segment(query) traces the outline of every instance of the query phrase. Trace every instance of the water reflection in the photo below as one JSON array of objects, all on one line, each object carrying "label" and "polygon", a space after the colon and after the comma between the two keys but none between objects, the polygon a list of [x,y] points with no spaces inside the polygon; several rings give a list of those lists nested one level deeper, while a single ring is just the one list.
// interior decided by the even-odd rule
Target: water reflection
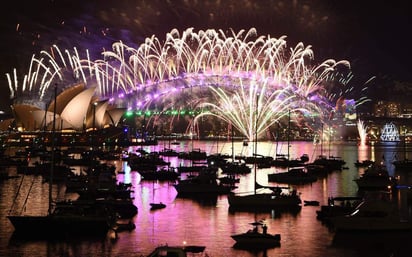
[{"label": "water reflection", "polygon": [[[138,208],[138,213],[133,220],[136,226],[136,230],[120,232],[116,239],[111,235],[104,239],[94,239],[78,240],[74,239],[50,241],[29,241],[21,240],[13,236],[13,228],[5,217],[12,204],[21,180],[15,179],[0,182],[0,256],[103,256],[108,257],[145,256],[156,246],[161,244],[180,245],[185,241],[189,244],[206,246],[206,251],[211,257],[222,256],[388,256],[409,256],[410,244],[406,243],[412,239],[411,235],[344,235],[336,234],[316,218],[317,206],[302,206],[298,211],[262,210],[230,210],[226,195],[207,197],[186,197],[178,196],[171,182],[143,181],[138,173],[131,170],[125,162],[117,161],[118,180],[125,183],[133,183],[133,202]],[[331,155],[342,157],[346,162],[347,170],[333,172],[311,184],[305,185],[295,185],[294,189],[301,193],[302,200],[316,200],[325,205],[329,196],[354,196],[358,194],[358,189],[354,180],[364,171],[353,166],[356,160],[371,159],[381,161],[383,156],[388,166],[395,154],[402,151],[397,145],[371,145],[360,148],[355,143],[329,144],[323,150]],[[264,251],[236,249],[230,235],[248,230],[250,221],[265,219],[271,233],[278,233],[282,235],[281,246]],[[29,212],[47,210],[46,191],[47,185],[40,178],[26,176],[24,191],[29,189],[31,181],[35,178],[33,194],[28,203]],[[215,152],[232,154],[232,142],[205,142],[197,141],[193,143],[183,141],[178,145],[171,145],[176,151],[188,151],[193,147]],[[293,142],[289,152],[292,159],[307,153],[312,159],[320,154],[319,146],[309,142]],[[408,219],[410,215],[409,189],[398,189],[393,198],[399,205],[400,212]],[[241,176],[237,190],[243,192],[253,192],[253,173]],[[258,154],[274,156],[274,142],[259,142]],[[267,174],[274,169],[258,169],[257,180],[261,185],[278,185],[267,181]],[[399,176],[403,184],[412,186],[412,173],[398,173],[394,171],[395,175]],[[167,157],[172,166],[191,165],[190,161]],[[150,205],[152,201],[165,203],[167,208],[150,212]],[[242,142],[235,142],[235,155],[246,153],[248,147],[244,147]],[[156,146],[143,146],[144,150],[151,152],[163,150],[163,143]],[[134,152],[141,147],[129,147],[128,151]],[[18,199],[20,205],[24,199]],[[367,243],[370,237],[373,243]],[[281,148],[278,152],[286,150]]]},{"label": "water reflection", "polygon": [[354,250],[363,256],[410,256],[410,252],[412,249],[410,246],[405,247],[405,242],[411,242],[412,237],[412,233],[408,232],[378,232],[342,232],[336,233],[334,237],[332,242],[332,246],[341,249],[350,249]]},{"label": "water reflection", "polygon": [[264,214],[272,219],[279,218],[286,214],[289,215],[296,216],[298,215],[302,208],[301,206],[295,206],[297,207],[281,208],[275,208],[277,209],[269,208],[263,208],[265,207],[257,208],[237,207],[229,207],[228,211],[230,215],[234,215],[237,213],[242,213],[246,212],[253,213],[256,215],[259,215]]}]

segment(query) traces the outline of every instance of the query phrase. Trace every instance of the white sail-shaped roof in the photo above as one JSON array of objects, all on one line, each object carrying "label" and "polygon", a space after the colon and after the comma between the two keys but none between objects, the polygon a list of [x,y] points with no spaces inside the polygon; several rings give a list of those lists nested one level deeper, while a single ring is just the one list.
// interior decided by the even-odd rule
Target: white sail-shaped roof
[{"label": "white sail-shaped roof", "polygon": [[92,100],[86,119],[86,128],[93,128],[93,126],[97,128],[101,128],[104,127],[104,119],[107,107],[108,107],[108,102],[107,100],[103,101],[94,101]]},{"label": "white sail-shaped roof", "polygon": [[92,87],[85,90],[74,97],[65,107],[61,114],[61,118],[75,129],[82,129],[88,110],[90,106],[90,102],[94,94],[96,87]]},{"label": "white sail-shaped roof", "polygon": [[96,127],[101,128],[103,127],[104,123],[104,118],[106,111],[106,110],[108,106],[108,101],[104,101],[97,104],[96,109],[95,117]]},{"label": "white sail-shaped roof", "polygon": [[69,102],[75,97],[83,91],[85,90],[85,88],[84,83],[80,83],[78,84],[70,87],[66,89],[62,92],[56,97],[56,103],[57,101],[56,110],[55,109],[54,111],[55,105],[54,98],[48,107],[48,111],[54,113],[52,112],[56,111],[57,114],[61,114]]}]

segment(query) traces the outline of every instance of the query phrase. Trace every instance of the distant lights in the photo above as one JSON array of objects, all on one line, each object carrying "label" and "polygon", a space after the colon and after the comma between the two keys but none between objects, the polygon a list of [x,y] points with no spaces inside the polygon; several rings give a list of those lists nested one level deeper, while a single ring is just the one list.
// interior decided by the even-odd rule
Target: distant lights
[{"label": "distant lights", "polygon": [[134,111],[129,109],[125,114],[125,117],[142,116],[164,115],[175,116],[180,115],[184,116],[185,115],[195,116],[201,113],[208,112],[207,110],[201,111],[188,110],[184,109],[178,110],[172,109],[174,110],[165,110],[161,111],[157,110],[136,110]]}]

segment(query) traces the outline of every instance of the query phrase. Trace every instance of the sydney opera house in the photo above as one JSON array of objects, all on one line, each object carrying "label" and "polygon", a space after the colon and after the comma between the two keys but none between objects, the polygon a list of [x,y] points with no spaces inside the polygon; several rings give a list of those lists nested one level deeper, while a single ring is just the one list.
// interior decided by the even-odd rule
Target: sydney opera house
[{"label": "sydney opera house", "polygon": [[31,103],[24,102],[22,103],[17,102],[13,104],[12,109],[14,118],[3,122],[2,127],[9,126],[12,122],[19,131],[28,131],[51,130],[53,123],[53,119],[55,116],[55,130],[65,130],[82,131],[93,128],[103,128],[109,126],[116,126],[126,109],[112,107],[108,100],[100,101],[93,97],[96,87],[86,88],[82,82],[65,90],[56,96],[56,101],[51,102],[46,109],[41,109],[35,102]]},{"label": "sydney opera house", "polygon": [[79,83],[67,88],[57,95],[51,102],[46,104],[37,102],[33,100],[28,100],[16,99],[12,106],[13,118],[5,120],[0,124],[0,131],[17,131],[21,134],[37,134],[43,132],[51,132],[54,126],[55,131],[81,135],[88,131],[109,128],[116,128],[126,109],[122,108],[118,108],[110,104],[109,100],[101,101],[94,96],[96,88],[92,87],[86,88],[83,83]]}]

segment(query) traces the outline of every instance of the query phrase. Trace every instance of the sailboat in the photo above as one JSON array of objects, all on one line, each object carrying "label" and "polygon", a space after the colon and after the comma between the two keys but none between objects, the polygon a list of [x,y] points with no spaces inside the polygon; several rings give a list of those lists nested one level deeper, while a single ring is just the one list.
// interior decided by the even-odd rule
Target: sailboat
[{"label": "sailboat", "polygon": [[[320,145],[321,149],[320,150],[321,154],[309,165],[314,165],[323,166],[323,168],[326,172],[330,172],[338,170],[342,170],[344,164],[345,166],[346,162],[339,157],[329,155],[329,157],[323,154],[323,123],[322,125],[321,136],[320,141]],[[330,145],[329,144],[329,150],[329,152],[331,148]],[[331,141],[329,138],[329,143],[330,144]]]},{"label": "sailboat", "polygon": [[[229,208],[233,210],[234,209],[252,209],[254,210],[259,209],[288,208],[299,208],[302,202],[300,196],[295,189],[288,192],[284,192],[284,188],[276,186],[262,186],[256,182],[257,174],[257,164],[254,164],[254,190],[252,194],[249,193],[245,194],[237,194],[233,192],[229,193],[228,198]],[[254,155],[257,156],[257,125],[258,107],[258,103],[256,103],[255,131],[255,144]],[[267,191],[257,192],[259,188]]]},{"label": "sailboat", "polygon": [[305,165],[305,164],[309,159],[309,158],[307,154],[303,154],[299,159],[291,159],[290,156],[290,141],[291,121],[291,115],[289,110],[288,114],[287,143],[287,154],[278,154],[277,148],[278,144],[278,137],[279,136],[275,135],[276,143],[275,157],[271,163],[271,166],[279,167],[283,168],[296,167],[300,167]]},{"label": "sailboat", "polygon": [[[307,168],[304,166],[304,162],[296,160],[292,166],[293,161],[289,159],[285,159],[287,160],[287,171],[285,172],[274,173],[268,174],[268,182],[275,182],[292,184],[296,184],[311,183],[317,181],[317,176],[309,173]],[[288,128],[287,145],[288,143],[287,150],[287,155],[289,158],[290,138],[290,127],[291,129],[290,122],[291,124],[290,115],[290,110],[288,116]],[[300,167],[294,165],[301,163]]]},{"label": "sailboat", "polygon": [[[155,210],[162,209],[166,207],[166,203],[165,205],[164,203],[160,201],[161,202],[153,202],[155,201],[151,202],[150,205],[151,206],[150,210]],[[155,184],[153,181],[153,199],[154,201],[155,192]]]},{"label": "sailboat", "polygon": [[[48,204],[48,210],[47,214],[39,215],[26,215],[21,213],[13,214],[11,209],[7,217],[14,227],[14,233],[25,238],[54,238],[71,235],[106,235],[109,230],[114,223],[115,215],[106,209],[95,205],[83,205],[81,208],[77,205],[69,204],[53,204],[52,195],[52,189],[55,157],[54,150],[55,152],[54,140],[52,140],[52,149],[49,185]],[[55,87],[54,112],[52,138],[55,138],[56,118],[56,103],[57,87]]]}]

